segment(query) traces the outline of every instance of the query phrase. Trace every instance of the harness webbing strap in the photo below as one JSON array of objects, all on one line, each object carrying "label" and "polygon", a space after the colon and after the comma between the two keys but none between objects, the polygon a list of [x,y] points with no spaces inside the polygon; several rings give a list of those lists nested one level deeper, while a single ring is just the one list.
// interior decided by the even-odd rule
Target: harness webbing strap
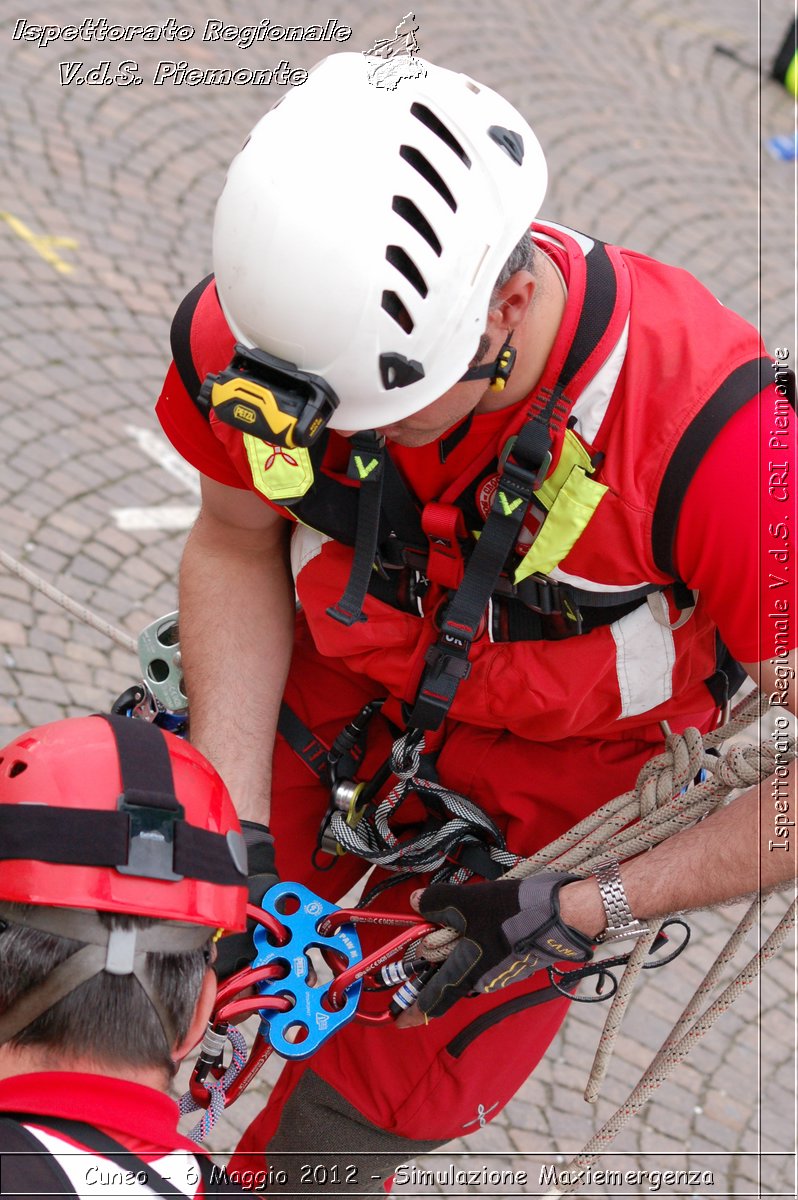
[{"label": "harness webbing strap", "polygon": [[539,424],[533,421],[523,427],[505,464],[484,529],[470,557],[461,583],[446,610],[439,637],[426,654],[426,666],[410,718],[411,728],[437,730],[448,712],[460,683],[469,673],[468,655],[491,596],[507,559],[517,540],[532,496],[543,444]]},{"label": "harness webbing strap", "polygon": [[292,749],[325,786],[329,786],[328,749],[301,720],[284,701],[280,707],[277,730]]},{"label": "harness webbing strap", "polygon": [[359,496],[354,554],[349,579],[343,596],[326,610],[329,616],[347,626],[365,619],[362,610],[376,557],[379,535],[385,455],[384,440],[372,431],[355,434],[352,440],[348,476],[359,481]]},{"label": "harness webbing strap", "polygon": [[678,518],[690,484],[711,443],[726,424],[747,402],[757,396],[773,378],[773,364],[769,358],[762,357],[742,364],[731,373],[703,406],[682,435],[663,476],[652,522],[652,548],[655,561],[660,570],[672,576],[677,575],[673,557]]},{"label": "harness webbing strap", "polygon": [[543,481],[550,465],[554,440],[561,433],[577,396],[567,397],[564,392],[598,347],[612,320],[617,294],[616,272],[603,243],[596,242],[585,258],[586,269],[585,300],[572,342],[554,389],[541,389],[531,403],[532,418],[522,425],[506,459],[488,518],[466,567],[465,574],[446,611],[439,638],[426,655],[427,664],[410,717],[410,726],[431,731],[439,728],[451,706],[459,684],[469,673],[468,655],[491,596],[517,540],[535,487]]},{"label": "harness webbing strap", "polygon": [[614,266],[603,242],[594,241],[594,245],[585,256],[586,278],[584,302],[577,326],[558,381],[558,389],[563,392],[570,386],[578,372],[586,363],[598,346],[608,329],[613,315],[617,294],[617,284]]}]

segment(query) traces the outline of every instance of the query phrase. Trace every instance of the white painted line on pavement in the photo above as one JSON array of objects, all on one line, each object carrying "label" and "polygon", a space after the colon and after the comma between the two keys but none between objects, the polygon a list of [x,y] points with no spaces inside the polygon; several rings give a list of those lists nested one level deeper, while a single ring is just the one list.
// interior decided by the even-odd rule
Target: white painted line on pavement
[{"label": "white painted line on pavement", "polygon": [[[200,506],[195,505],[167,505],[113,509],[111,515],[117,527],[125,531],[160,530],[184,530],[192,527]],[[135,441],[144,454],[181,482],[191,494],[200,496],[199,473],[179,456],[163,435],[153,430],[127,424],[125,430]]]},{"label": "white painted line on pavement", "polygon": [[199,473],[182,458],[171,446],[164,436],[153,430],[129,425],[124,429],[133,438],[144,453],[169,473],[184,483],[188,490],[196,495],[200,495]]}]

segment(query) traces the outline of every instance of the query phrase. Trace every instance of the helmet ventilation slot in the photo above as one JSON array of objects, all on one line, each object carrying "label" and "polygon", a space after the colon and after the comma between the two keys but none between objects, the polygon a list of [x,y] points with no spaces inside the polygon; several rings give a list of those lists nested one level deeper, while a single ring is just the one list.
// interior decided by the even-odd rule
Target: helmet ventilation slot
[{"label": "helmet ventilation slot", "polygon": [[415,117],[446,144],[457,156],[464,165],[470,169],[471,161],[468,155],[454,135],[438,117],[425,105],[416,102],[411,105],[410,113]]},{"label": "helmet ventilation slot", "polygon": [[401,145],[399,153],[401,158],[417,171],[443,199],[454,213],[457,209],[457,203],[452,193],[438,172],[421,152],[417,148],[405,145]]},{"label": "helmet ventilation slot", "polygon": [[414,327],[414,322],[403,302],[395,292],[387,290],[382,293],[382,307],[393,319],[405,333],[410,334]]},{"label": "helmet ventilation slot", "polygon": [[422,297],[426,297],[429,289],[419,269],[402,247],[391,245],[386,248],[386,260],[403,275]]},{"label": "helmet ventilation slot", "polygon": [[392,210],[405,220],[427,243],[438,257],[442,251],[442,245],[429,222],[411,199],[403,196],[393,196]]}]

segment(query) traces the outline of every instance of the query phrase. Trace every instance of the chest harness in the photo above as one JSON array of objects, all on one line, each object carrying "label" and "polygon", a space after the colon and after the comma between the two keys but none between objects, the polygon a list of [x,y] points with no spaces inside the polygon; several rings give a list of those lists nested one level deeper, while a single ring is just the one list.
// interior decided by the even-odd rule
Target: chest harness
[{"label": "chest harness", "polygon": [[[671,586],[677,608],[688,609],[695,601],[684,584],[646,584],[632,591],[595,593],[553,580],[549,574],[575,545],[607,489],[592,477],[600,465],[571,431],[569,418],[581,390],[571,386],[595,354],[610,326],[619,296],[615,267],[603,243],[596,241],[585,257],[585,295],[575,334],[554,387],[538,389],[494,465],[499,478],[489,513],[472,549],[466,521],[479,520],[469,486],[455,504],[429,503],[422,513],[386,449],[384,439],[371,430],[352,436],[346,484],[320,470],[329,434],[324,431],[303,454],[312,480],[301,496],[268,497],[288,509],[298,521],[354,549],[349,579],[341,598],[327,609],[329,617],[348,626],[367,619],[362,610],[368,593],[400,610],[423,614],[423,599],[433,580],[449,590],[434,614],[438,637],[428,648],[414,702],[404,705],[405,730],[398,729],[391,757],[369,782],[354,782],[353,775],[362,754],[367,724],[382,702],[369,703],[327,749],[284,704],[278,729],[307,765],[332,791],[333,799],[319,838],[319,848],[349,851],[393,871],[438,871],[436,877],[460,881],[475,872],[493,879],[519,861],[506,848],[501,830],[471,801],[438,785],[422,757],[425,734],[439,730],[470,667],[470,648],[486,627],[492,641],[557,640],[578,636],[614,622],[646,602],[647,596]],[[754,360],[730,375],[723,405],[714,404],[711,430],[703,422],[699,448],[694,438],[669,469],[675,502],[654,522],[667,561],[681,502],[704,449],[723,423],[762,387],[763,363],[772,375],[770,360]],[[200,412],[246,431],[228,405],[216,407],[194,368],[190,345],[191,318],[207,279],[183,303],[172,328],[172,348],[177,370]],[[422,799],[430,815],[419,830],[396,837],[388,822],[411,791]],[[508,569],[530,508],[541,521],[529,551],[514,571]],[[440,443],[444,457],[468,430],[464,423]],[[374,799],[393,774],[398,781],[382,802]],[[718,675],[732,694],[729,664]],[[559,462],[549,475],[556,450]],[[457,867],[450,861],[457,847]]]}]

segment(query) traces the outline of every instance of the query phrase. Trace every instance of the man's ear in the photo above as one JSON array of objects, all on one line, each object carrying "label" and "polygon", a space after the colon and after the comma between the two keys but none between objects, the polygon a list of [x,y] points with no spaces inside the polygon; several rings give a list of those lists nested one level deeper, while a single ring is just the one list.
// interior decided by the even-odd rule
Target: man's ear
[{"label": "man's ear", "polygon": [[185,1037],[173,1049],[172,1058],[175,1063],[179,1063],[203,1038],[213,1007],[216,996],[218,984],[215,973],[209,966],[205,973],[190,1025]]},{"label": "man's ear", "polygon": [[488,316],[488,332],[491,333],[490,324],[493,319],[497,327],[506,331],[516,329],[521,325],[531,306],[537,285],[537,281],[532,273],[523,269],[511,276],[499,291],[496,304],[491,307]]}]

